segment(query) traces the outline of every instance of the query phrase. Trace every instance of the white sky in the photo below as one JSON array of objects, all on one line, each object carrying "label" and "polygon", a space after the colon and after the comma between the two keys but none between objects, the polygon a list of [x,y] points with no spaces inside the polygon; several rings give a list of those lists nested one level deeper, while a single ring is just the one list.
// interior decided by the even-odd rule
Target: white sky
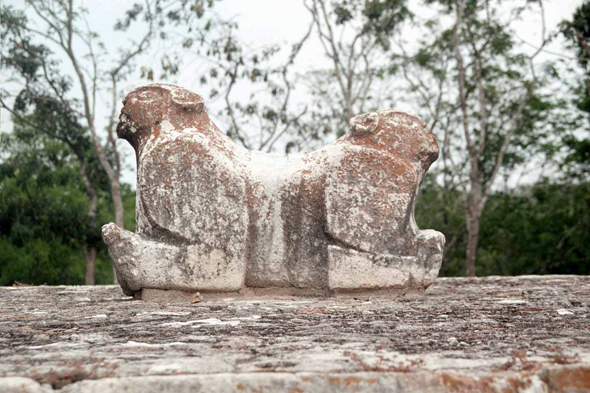
[{"label": "white sky", "polygon": [[[269,44],[282,43],[288,48],[305,34],[309,25],[310,17],[301,0],[222,0],[214,9],[223,18],[233,18],[240,26],[239,33],[241,40],[256,48]],[[114,32],[112,28],[117,18],[132,6],[135,1],[113,0],[80,0],[89,10],[88,21],[91,29],[97,32],[106,44],[115,48],[131,37],[141,37],[141,30],[136,29],[127,34]],[[546,19],[549,32],[554,30],[560,21],[571,18],[575,8],[582,4],[583,0],[545,0]],[[297,60],[300,73],[310,68],[317,68],[324,64],[328,65],[319,41],[313,35],[311,40],[307,42]],[[197,61],[182,67],[179,75],[167,83],[177,83],[198,93],[200,88],[198,81],[204,66]],[[516,26],[518,36],[535,46],[541,43],[539,15],[528,14],[527,18]],[[121,150],[128,167],[124,172],[123,181],[135,185],[135,163],[133,151],[125,141],[120,141]],[[103,129],[106,125],[106,119],[108,115],[108,105],[102,105],[98,102],[97,129]],[[127,91],[146,82],[139,78],[139,71],[134,77],[120,86]],[[409,0],[410,7],[421,13],[430,13],[428,9],[419,7],[420,1]],[[24,0],[0,0],[5,5],[12,5],[16,8],[23,8]],[[2,130],[8,130],[11,126],[6,111],[2,115]],[[560,42],[554,42],[548,49],[563,54]],[[408,41],[415,39],[419,31],[409,31],[404,38]],[[245,97],[249,96],[248,86],[244,86],[236,93]],[[154,60],[146,56],[138,60],[137,64],[144,64]],[[301,100],[305,100],[305,92],[299,89],[297,97]],[[223,119],[215,119],[215,110],[209,110],[218,124],[224,124]],[[403,109],[412,110],[410,106],[399,103],[395,105]],[[544,53],[545,59],[551,59],[551,55]],[[108,99],[108,92],[104,91],[104,98]],[[206,98],[208,91],[201,91]]]}]

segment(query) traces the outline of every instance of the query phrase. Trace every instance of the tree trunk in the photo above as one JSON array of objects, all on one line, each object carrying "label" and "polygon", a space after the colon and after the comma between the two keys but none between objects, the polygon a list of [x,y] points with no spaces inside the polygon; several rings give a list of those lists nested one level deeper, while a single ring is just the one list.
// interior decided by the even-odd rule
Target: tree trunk
[{"label": "tree trunk", "polygon": [[96,248],[92,246],[85,245],[83,248],[85,259],[85,285],[95,285],[95,272],[96,252]]},{"label": "tree trunk", "polygon": [[477,258],[480,224],[483,205],[483,187],[477,164],[472,162],[472,172],[470,178],[471,188],[469,194],[469,199],[467,203],[466,217],[468,236],[466,259],[466,276],[471,277],[475,276],[475,266]]},{"label": "tree trunk", "polygon": [[475,266],[477,258],[477,254],[479,237],[480,221],[480,217],[469,217],[467,220],[468,239],[466,257],[466,276],[471,277],[475,276]]},{"label": "tree trunk", "polygon": [[111,184],[112,198],[115,211],[115,222],[118,227],[124,228],[124,209],[121,191],[120,185],[120,181],[118,177],[111,178]]},{"label": "tree trunk", "polygon": [[[120,184],[120,180],[118,176],[109,179],[111,180],[111,184],[112,198],[115,211],[115,222],[117,226],[124,229],[124,209],[121,191]],[[113,283],[118,284],[115,268],[113,264]]]},{"label": "tree trunk", "polygon": [[[98,195],[99,191],[96,185],[91,184],[87,172],[87,167],[82,153],[78,153],[77,155],[80,160],[80,173],[88,193],[89,201],[88,209],[89,227],[91,232],[96,229],[96,217],[98,205]],[[92,243],[87,241],[87,244],[83,245],[83,250],[85,258],[85,285],[95,285],[95,273],[96,247]]]}]

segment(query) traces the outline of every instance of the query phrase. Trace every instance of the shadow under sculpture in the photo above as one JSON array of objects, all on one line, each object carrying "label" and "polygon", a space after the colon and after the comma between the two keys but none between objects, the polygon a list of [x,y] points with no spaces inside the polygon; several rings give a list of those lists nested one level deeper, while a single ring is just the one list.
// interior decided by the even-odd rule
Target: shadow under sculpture
[{"label": "shadow under sculpture", "polygon": [[282,155],[250,151],[235,143],[212,122],[199,95],[174,85],[154,84],[134,89],[124,100],[117,133],[134,147],[137,160],[137,196],[136,211],[137,233],[130,232],[110,223],[102,229],[123,293],[133,295],[147,288],[196,292],[233,292],[256,288],[282,288],[301,293],[331,294],[363,290],[406,291],[412,289],[422,291],[436,279],[442,260],[444,235],[433,230],[419,230],[414,220],[414,207],[421,181],[431,164],[438,158],[439,150],[435,138],[420,118],[402,111],[388,110],[359,115],[351,119],[349,131],[334,143],[314,152]]}]

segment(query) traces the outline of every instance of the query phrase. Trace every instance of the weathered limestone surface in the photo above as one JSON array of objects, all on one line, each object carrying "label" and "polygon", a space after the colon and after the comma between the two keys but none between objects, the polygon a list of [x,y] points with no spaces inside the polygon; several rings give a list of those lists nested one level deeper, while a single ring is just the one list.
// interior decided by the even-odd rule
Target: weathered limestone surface
[{"label": "weathered limestone surface", "polygon": [[438,275],[445,236],[433,230],[419,230],[414,219],[414,206],[419,186],[430,165],[437,159],[439,150],[435,139],[421,119],[404,112],[389,110],[360,115],[352,119],[350,131],[335,143],[317,151],[285,156],[249,151],[232,141],[209,119],[201,97],[179,86],[156,84],[135,89],[125,99],[117,133],[135,148],[137,160],[137,233],[128,232],[111,223],[103,227],[103,237],[108,245],[123,290],[128,295],[150,288],[208,292],[240,291],[246,288],[288,287],[330,294],[360,289],[407,288],[427,288]]},{"label": "weathered limestone surface", "polygon": [[309,297],[231,297],[195,303],[150,303],[123,296],[118,287],[0,287],[0,392],[49,392],[59,388],[65,393],[90,392],[228,392],[237,391],[338,392],[342,391],[391,392],[590,392],[590,276],[525,276],[509,278],[437,279],[423,297],[403,297],[393,301],[384,297],[313,298]]}]

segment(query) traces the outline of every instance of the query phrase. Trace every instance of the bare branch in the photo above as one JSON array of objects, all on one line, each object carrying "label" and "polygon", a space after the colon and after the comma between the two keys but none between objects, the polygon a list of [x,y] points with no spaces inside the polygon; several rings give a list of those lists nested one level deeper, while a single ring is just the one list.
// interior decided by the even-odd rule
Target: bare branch
[{"label": "bare branch", "polygon": [[455,0],[456,10],[456,21],[453,30],[453,34],[455,50],[455,54],[458,66],[459,92],[459,99],[462,115],[462,120],[465,138],[469,149],[470,155],[475,155],[475,150],[471,138],[468,123],[467,103],[465,91],[465,72],[464,61],[460,49],[459,32],[462,22],[464,6],[464,0]]},{"label": "bare branch", "polygon": [[507,149],[520,120],[525,107],[532,95],[537,83],[537,78],[534,65],[534,59],[543,49],[547,42],[546,35],[546,27],[544,6],[542,0],[539,0],[539,5],[541,9],[542,29],[542,44],[529,59],[530,67],[533,79],[527,89],[525,95],[519,104],[517,109],[511,118],[509,129],[505,137],[501,148],[498,155],[493,169],[485,188],[481,202],[481,209],[482,209],[493,186],[493,184],[501,166]]},{"label": "bare branch", "polygon": [[[270,142],[277,131],[279,123],[287,111],[287,109],[291,96],[292,86],[287,77],[287,71],[289,66],[292,65],[296,57],[300,52],[305,42],[311,34],[314,25],[313,20],[309,26],[308,30],[301,40],[294,45],[293,50],[286,64],[282,67],[282,71],[281,73],[283,81],[287,87],[287,91],[281,107],[280,114],[275,121],[273,128],[266,140],[262,141],[259,148],[261,150]],[[270,151],[278,138],[284,134],[291,122],[288,123],[284,130],[280,133],[278,137],[274,139],[267,150]]]},{"label": "bare branch", "polygon": [[274,139],[268,146],[266,150],[267,152],[271,152],[274,145],[289,129],[289,128],[293,122],[294,123],[298,122],[301,117],[307,112],[307,107],[305,107],[303,111],[298,115],[294,118],[293,118],[288,122],[285,125],[283,129]]},{"label": "bare branch", "polygon": [[229,75],[231,79],[227,89],[226,88],[225,101],[227,110],[230,117],[235,135],[240,141],[245,148],[250,148],[249,144],[241,134],[240,131],[240,127],[238,126],[236,118],[229,98],[233,87],[235,84],[237,77],[237,73],[239,65],[237,62],[234,67],[233,71],[228,71]]},{"label": "bare branch", "polygon": [[485,90],[483,84],[482,67],[482,59],[481,54],[484,48],[480,49],[476,48],[475,39],[468,25],[467,29],[469,33],[470,43],[472,47],[475,60],[476,77],[476,81],[478,89],[478,95],[480,111],[480,129],[478,145],[478,153],[481,157],[485,149],[487,116],[486,109],[486,105]]},{"label": "bare branch", "polygon": [[[344,98],[347,99],[347,91],[346,84],[344,83],[342,70],[343,66],[341,62],[334,38],[331,26],[328,19],[327,12],[325,8],[323,0],[312,0],[313,7],[310,7],[305,4],[308,9],[312,14],[317,26],[319,35],[326,54],[332,59],[334,66],[334,72]],[[317,4],[320,3],[322,16],[327,29],[329,35],[324,34],[320,20],[320,13]],[[330,49],[325,45],[324,40],[325,40],[329,43]],[[347,114],[351,111],[347,108]]]}]

